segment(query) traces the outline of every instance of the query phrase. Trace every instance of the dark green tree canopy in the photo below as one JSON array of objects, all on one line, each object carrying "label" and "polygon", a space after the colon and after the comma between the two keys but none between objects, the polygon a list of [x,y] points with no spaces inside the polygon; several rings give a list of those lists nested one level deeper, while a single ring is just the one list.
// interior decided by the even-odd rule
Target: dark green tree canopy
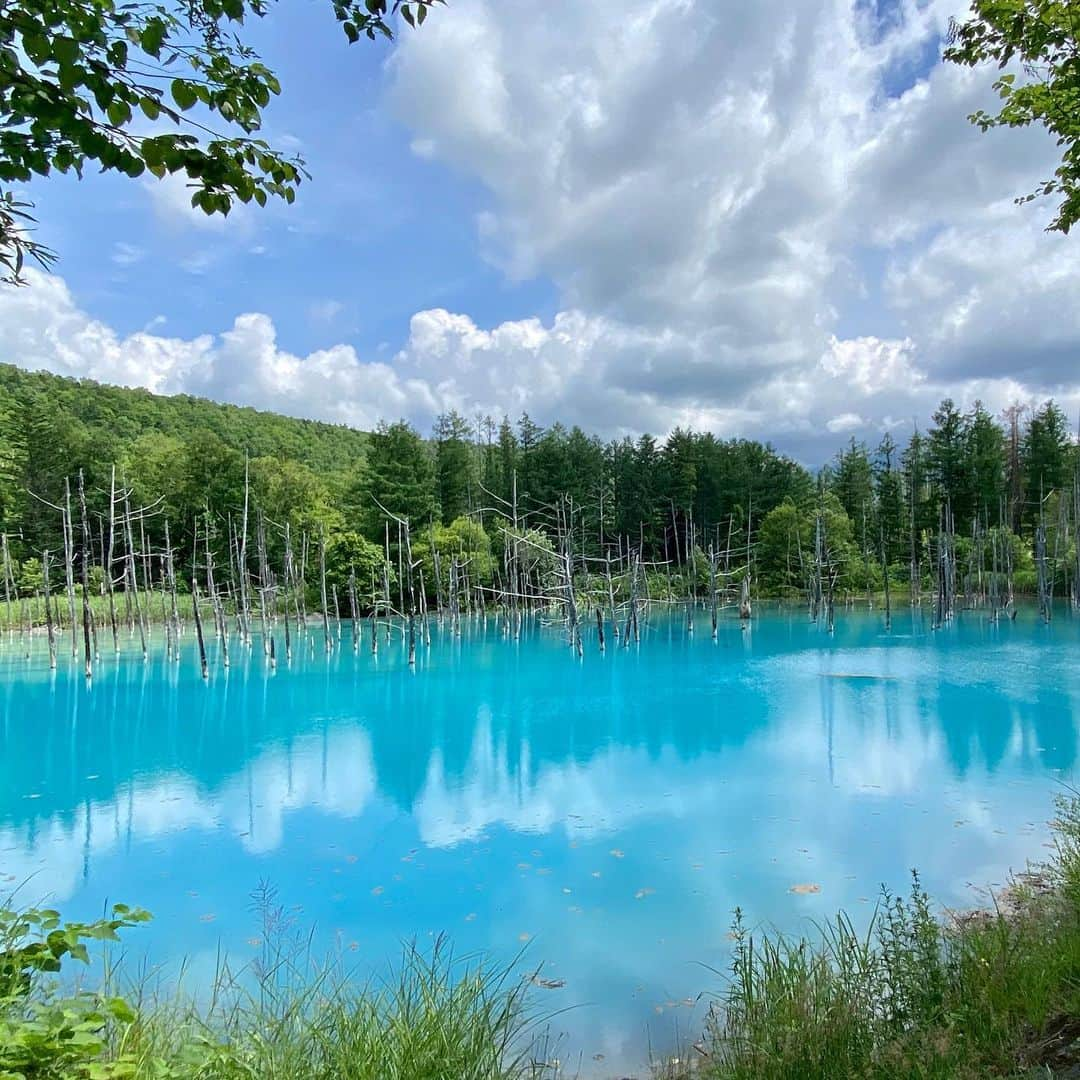
[{"label": "dark green tree canopy", "polygon": [[[301,159],[283,155],[257,136],[265,108],[282,87],[241,36],[245,20],[268,15],[274,0],[199,0],[117,3],[112,0],[16,0],[0,4],[0,183],[24,183],[55,170],[80,174],[88,165],[137,177],[147,171],[158,177],[180,173],[193,184],[192,205],[206,212],[227,214],[235,201],[265,203],[270,196],[293,202],[297,186],[306,175]],[[349,41],[391,35],[390,17],[398,13],[410,26],[422,23],[437,0],[332,0],[332,12]],[[0,190],[0,280],[18,281],[27,256],[47,265],[53,254],[27,235],[28,203]]]},{"label": "dark green tree canopy", "polygon": [[1062,160],[1053,177],[1040,183],[1036,190],[1017,200],[1025,203],[1041,196],[1059,195],[1063,198],[1048,229],[1067,233],[1080,217],[1080,4],[1075,0],[973,0],[968,20],[952,23],[945,59],[968,67],[991,61],[1001,70],[1015,63],[1023,68],[1022,79],[1013,70],[1000,75],[993,85],[1004,103],[996,116],[981,110],[969,118],[985,131],[996,126],[1021,127],[1041,122],[1056,139],[1062,150]]}]

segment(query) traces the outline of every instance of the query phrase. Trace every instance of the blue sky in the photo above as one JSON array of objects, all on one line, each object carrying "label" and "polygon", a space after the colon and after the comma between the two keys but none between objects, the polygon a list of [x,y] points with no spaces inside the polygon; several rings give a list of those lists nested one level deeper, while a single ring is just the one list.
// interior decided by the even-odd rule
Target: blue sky
[{"label": "blue sky", "polygon": [[362,426],[403,415],[423,430],[446,408],[576,423],[605,435],[664,433],[679,425],[771,439],[784,449],[819,460],[852,435],[871,442],[928,414],[942,395],[999,408],[1055,395],[1069,409],[1080,407],[1080,380],[1068,359],[1080,343],[1080,315],[1073,304],[1080,247],[1044,231],[1052,206],[1012,203],[1052,171],[1056,149],[1039,130],[981,134],[965,117],[993,101],[991,73],[941,64],[941,36],[962,6],[952,0],[769,0],[720,12],[711,0],[562,0],[452,0],[418,32],[403,31],[396,42],[348,46],[321,0],[277,6],[251,29],[252,40],[281,78],[284,93],[267,110],[265,137],[303,154],[313,175],[292,207],[245,208],[224,222],[191,212],[181,184],[92,176],[33,184],[44,239],[63,254],[55,274],[17,292],[0,291],[0,356],[12,362],[167,392],[184,391]]},{"label": "blue sky", "polygon": [[556,297],[550,282],[512,283],[481,256],[476,242],[475,217],[484,204],[484,192],[473,180],[436,162],[419,162],[410,150],[410,133],[386,108],[382,70],[391,49],[387,42],[348,44],[328,8],[310,3],[280,6],[270,18],[253,22],[249,38],[283,83],[283,94],[267,110],[264,136],[271,142],[302,153],[312,174],[292,207],[272,206],[262,213],[249,212],[223,226],[215,219],[201,228],[161,212],[143,189],[123,177],[90,175],[81,183],[61,176],[35,188],[44,239],[63,253],[60,270],[89,312],[126,334],[164,315],[160,330],[189,337],[229,323],[239,311],[271,311],[284,347],[305,352],[348,338],[364,353],[401,345],[414,311],[439,306],[474,312],[484,322],[555,312]]}]

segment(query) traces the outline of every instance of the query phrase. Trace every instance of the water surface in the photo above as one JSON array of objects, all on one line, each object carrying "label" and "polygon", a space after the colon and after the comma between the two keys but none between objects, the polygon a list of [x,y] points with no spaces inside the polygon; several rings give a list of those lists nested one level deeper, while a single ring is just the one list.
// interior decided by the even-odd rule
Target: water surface
[{"label": "water surface", "polygon": [[1074,770],[1080,709],[1080,626],[1065,613],[1045,627],[1029,613],[995,626],[981,613],[963,613],[942,632],[905,607],[886,635],[879,612],[842,612],[831,636],[797,610],[762,614],[747,631],[729,619],[712,642],[705,616],[689,636],[681,620],[653,619],[638,646],[598,651],[593,636],[578,661],[555,628],[530,623],[516,642],[494,620],[465,623],[460,638],[439,624],[411,670],[400,640],[352,651],[346,624],[341,648],[327,657],[319,628],[290,664],[269,668],[259,643],[247,657],[235,642],[227,672],[211,646],[211,680],[201,682],[193,640],[172,663],[158,645],[145,665],[136,649],[104,654],[91,686],[68,656],[52,674],[40,641],[27,660],[17,642],[4,642],[0,665],[0,887],[22,883],[23,899],[48,898],[71,917],[93,917],[107,900],[143,905],[156,915],[152,926],[132,932],[131,947],[161,963],[187,956],[195,974],[212,968],[220,944],[238,957],[254,955],[259,929],[248,898],[265,881],[321,944],[346,950],[361,969],[382,969],[402,940],[448,933],[458,949],[509,959],[521,949],[563,988],[535,991],[563,1033],[560,1054],[599,1076],[639,1070],[649,1053],[701,1024],[697,995],[718,985],[705,966],[727,964],[732,910],[739,905],[749,921],[800,931],[840,907],[867,916],[882,882],[902,890],[914,865],[941,904],[971,906],[974,892],[1043,853],[1054,791]]}]

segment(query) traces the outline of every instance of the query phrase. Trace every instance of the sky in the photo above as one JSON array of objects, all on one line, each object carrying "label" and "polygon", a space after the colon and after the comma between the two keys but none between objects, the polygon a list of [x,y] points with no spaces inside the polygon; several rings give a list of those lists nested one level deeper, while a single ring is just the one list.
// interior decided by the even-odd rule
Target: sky
[{"label": "sky", "polygon": [[887,430],[901,440],[946,396],[995,410],[1054,397],[1074,417],[1080,409],[1080,239],[1046,233],[1052,202],[1013,203],[1054,171],[1058,150],[1041,129],[980,132],[966,117],[994,104],[993,69],[967,70],[939,61],[949,17],[965,11],[958,0],[588,0],[451,0],[414,33],[403,26],[395,43],[346,45],[326,0],[292,0],[250,28],[253,42],[284,85],[265,115],[264,137],[303,155],[312,174],[293,206],[244,207],[224,219],[192,210],[182,180],[54,177],[27,187],[41,223],[38,238],[61,252],[57,270],[21,289],[0,288],[0,361],[167,393],[182,392],[365,428],[403,416],[425,433],[443,410],[579,425],[604,437],[668,432],[677,426],[763,439],[807,462],[824,462],[851,437],[875,445]]}]

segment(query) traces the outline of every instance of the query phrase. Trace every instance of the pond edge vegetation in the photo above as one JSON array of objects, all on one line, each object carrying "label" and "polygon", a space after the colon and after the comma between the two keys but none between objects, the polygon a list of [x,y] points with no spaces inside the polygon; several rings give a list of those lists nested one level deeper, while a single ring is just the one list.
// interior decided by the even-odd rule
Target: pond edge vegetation
[{"label": "pond edge vegetation", "polygon": [[[9,1080],[199,1080],[245,1078],[265,1080],[551,1080],[578,1075],[578,1063],[558,1061],[560,1046],[550,1038],[555,1013],[542,1010],[536,988],[548,985],[526,955],[499,969],[477,956],[457,957],[446,939],[404,945],[401,961],[383,978],[357,983],[341,955],[317,962],[309,941],[265,887],[255,897],[262,932],[257,960],[236,970],[222,957],[210,992],[186,996],[182,976],[164,989],[145,974],[134,980],[110,945],[151,916],[120,904],[97,923],[64,923],[57,911],[0,909],[0,1079]],[[786,1080],[847,1077],[969,1078],[1073,1075],[1080,1057],[1080,796],[1072,790],[1058,798],[1051,858],[1016,878],[986,911],[938,914],[914,871],[908,897],[884,890],[867,928],[841,913],[802,939],[748,927],[740,910],[733,917],[731,967],[715,973],[704,1033],[692,1047],[651,1067],[657,1080]],[[73,981],[65,966],[70,960],[89,965],[93,943],[106,943],[100,977]]]}]

